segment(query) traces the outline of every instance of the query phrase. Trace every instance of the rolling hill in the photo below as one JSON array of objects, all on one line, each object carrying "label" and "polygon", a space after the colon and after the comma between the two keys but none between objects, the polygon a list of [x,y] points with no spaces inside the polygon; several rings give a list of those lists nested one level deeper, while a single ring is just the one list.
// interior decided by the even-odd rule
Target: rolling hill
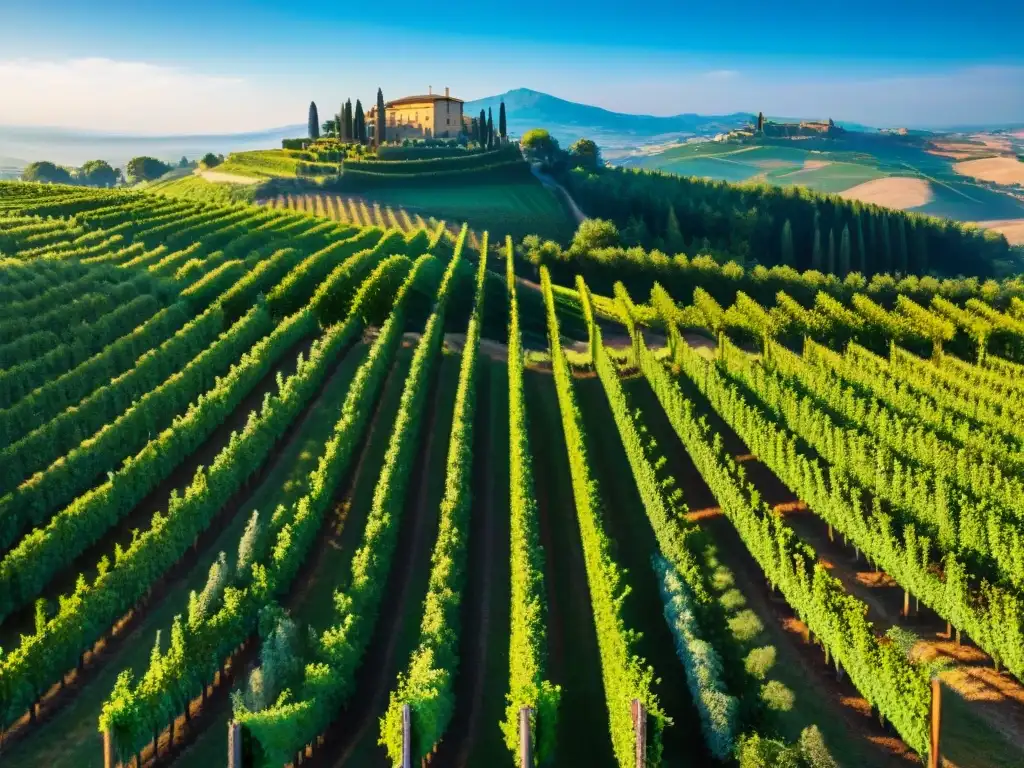
[{"label": "rolling hill", "polygon": [[749,122],[749,113],[735,113],[730,115],[704,116],[691,113],[664,117],[660,116],[625,114],[567,100],[526,88],[519,88],[505,93],[466,103],[464,110],[466,115],[476,115],[482,109],[490,109],[497,115],[500,103],[504,101],[508,113],[509,129],[513,135],[520,135],[531,128],[545,127],[562,143],[567,144],[583,136],[596,140],[604,149],[630,148],[634,146],[690,136],[705,136],[727,131]]}]

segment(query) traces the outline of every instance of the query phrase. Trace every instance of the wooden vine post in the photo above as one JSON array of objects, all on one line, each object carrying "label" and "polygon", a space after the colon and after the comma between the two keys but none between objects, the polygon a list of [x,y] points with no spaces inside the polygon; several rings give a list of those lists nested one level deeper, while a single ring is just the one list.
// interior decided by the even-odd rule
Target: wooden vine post
[{"label": "wooden vine post", "polygon": [[932,693],[931,704],[930,744],[928,768],[940,768],[941,763],[940,752],[941,712],[941,682],[936,675],[931,681],[931,689]]},{"label": "wooden vine post", "polygon": [[640,699],[633,699],[631,705],[632,714],[635,736],[635,760],[636,768],[646,768],[647,740],[647,719],[646,710]]},{"label": "wooden vine post", "polygon": [[243,768],[243,755],[242,742],[241,723],[236,720],[233,720],[228,723],[228,768]]},{"label": "wooden vine post", "polygon": [[113,741],[112,736],[109,730],[103,730],[103,758],[104,768],[116,768],[117,763],[115,759]]},{"label": "wooden vine post", "polygon": [[521,707],[519,711],[520,760],[520,768],[532,768],[533,764],[531,729],[530,719],[532,712],[531,708],[527,707]]},{"label": "wooden vine post", "polygon": [[412,740],[411,717],[411,707],[407,702],[402,709],[402,768],[412,768]]}]

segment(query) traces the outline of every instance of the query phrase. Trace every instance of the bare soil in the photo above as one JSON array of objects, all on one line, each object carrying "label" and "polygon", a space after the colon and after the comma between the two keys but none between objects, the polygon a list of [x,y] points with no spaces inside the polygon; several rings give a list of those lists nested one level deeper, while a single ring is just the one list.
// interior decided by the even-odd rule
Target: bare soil
[{"label": "bare soil", "polygon": [[1003,185],[1024,185],[1024,163],[1012,156],[1004,156],[964,161],[953,164],[953,169],[956,173],[977,179]]},{"label": "bare soil", "polygon": [[855,186],[840,193],[840,197],[902,210],[916,208],[927,204],[935,198],[930,183],[926,180],[918,178],[892,176],[872,180]]}]

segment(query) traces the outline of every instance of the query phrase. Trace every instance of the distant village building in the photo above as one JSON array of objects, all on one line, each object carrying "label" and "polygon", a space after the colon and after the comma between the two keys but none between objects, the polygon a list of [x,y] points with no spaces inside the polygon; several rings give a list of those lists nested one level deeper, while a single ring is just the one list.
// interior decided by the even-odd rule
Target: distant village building
[{"label": "distant village building", "polygon": [[[444,95],[433,94],[430,87],[426,95],[409,96],[385,103],[385,137],[387,141],[400,141],[406,139],[441,138],[453,138],[461,134],[463,123],[463,101],[450,96],[450,89],[446,87]],[[366,118],[368,130],[371,136],[376,136],[377,109],[375,105],[368,112]]]}]

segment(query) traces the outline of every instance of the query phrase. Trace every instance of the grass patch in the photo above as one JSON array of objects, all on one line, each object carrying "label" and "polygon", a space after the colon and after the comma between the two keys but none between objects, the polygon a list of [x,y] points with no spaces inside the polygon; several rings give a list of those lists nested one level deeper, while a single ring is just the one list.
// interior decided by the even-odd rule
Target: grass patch
[{"label": "grass patch", "polygon": [[304,212],[358,225],[397,226],[406,230],[434,225],[440,220],[455,224],[466,222],[475,230],[490,232],[492,242],[501,242],[507,233],[518,239],[532,233],[566,242],[571,236],[575,226],[559,199],[535,180],[512,183],[391,187],[371,190],[355,195],[322,191],[279,195],[267,201],[271,206]]},{"label": "grass patch", "polygon": [[225,183],[212,183],[195,174],[183,177],[152,183],[146,187],[146,191],[157,193],[168,197],[226,205],[236,203],[250,203],[254,201],[256,185],[249,185]]}]

